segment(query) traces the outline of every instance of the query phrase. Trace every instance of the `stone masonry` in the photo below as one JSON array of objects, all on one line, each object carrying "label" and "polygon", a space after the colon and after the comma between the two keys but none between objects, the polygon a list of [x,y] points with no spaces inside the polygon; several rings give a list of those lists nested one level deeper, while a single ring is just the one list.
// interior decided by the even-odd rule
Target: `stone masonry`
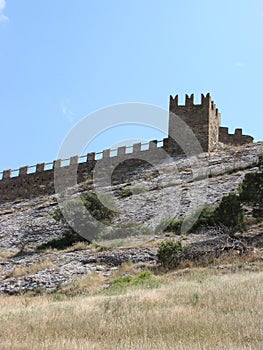
[{"label": "stone masonry", "polygon": [[126,147],[119,147],[117,150],[117,155],[111,156],[111,150],[104,150],[102,153],[102,159],[98,160],[95,153],[89,153],[84,162],[79,163],[79,156],[72,156],[66,166],[62,166],[62,160],[55,160],[51,169],[46,169],[45,163],[37,164],[33,172],[28,170],[33,167],[24,166],[20,168],[17,176],[13,176],[11,168],[2,172],[2,179],[0,179],[0,202],[11,200],[18,198],[28,198],[47,194],[51,194],[55,192],[54,183],[55,170],[59,169],[60,179],[69,186],[71,185],[70,174],[75,172],[77,184],[92,178],[94,170],[96,164],[102,164],[101,169],[112,172],[119,164],[126,162],[134,165],[138,164],[138,160],[143,160],[151,164],[158,160],[160,161],[169,156],[177,156],[186,153],[184,147],[176,142],[178,135],[182,137],[186,128],[179,127],[179,121],[183,121],[189,128],[199,143],[199,148],[191,147],[192,141],[186,134],[184,142],[186,148],[190,146],[191,153],[211,152],[216,148],[219,142],[229,145],[237,146],[253,142],[253,138],[247,135],[243,135],[242,129],[236,129],[234,134],[229,134],[228,129],[220,126],[221,120],[221,116],[209,93],[205,96],[201,94],[201,104],[194,104],[194,94],[190,96],[186,95],[184,105],[178,105],[178,95],[174,98],[170,96],[169,118],[168,137],[162,140],[162,146],[158,147],[157,141],[150,141],[147,149],[142,149],[142,145],[139,143],[132,145],[132,152],[127,153]]},{"label": "stone masonry", "polygon": [[178,105],[178,94],[174,98],[170,95],[169,122],[169,126],[167,146],[173,155],[184,153],[182,149],[175,141],[178,137],[178,130],[177,126],[178,122],[176,116],[180,117],[191,129],[199,142],[203,151],[206,152],[211,152],[216,148],[219,142],[230,145],[237,146],[253,142],[253,138],[251,136],[243,135],[242,129],[236,129],[235,134],[228,134],[228,128],[220,127],[221,121],[221,115],[216,107],[215,103],[213,102],[209,93],[205,96],[201,94],[201,104],[194,104],[194,95],[189,96],[185,95],[185,105]]}]

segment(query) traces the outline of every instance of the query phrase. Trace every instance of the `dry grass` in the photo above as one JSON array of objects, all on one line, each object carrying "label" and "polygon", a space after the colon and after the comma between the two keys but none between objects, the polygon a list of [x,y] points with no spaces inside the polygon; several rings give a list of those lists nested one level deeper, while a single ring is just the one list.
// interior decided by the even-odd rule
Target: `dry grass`
[{"label": "dry grass", "polygon": [[263,315],[263,272],[239,272],[234,274],[216,275],[209,274],[205,268],[181,277],[172,273],[164,277],[168,283],[156,289],[131,289],[119,295],[110,296],[106,295],[80,296],[73,298],[56,299],[52,296],[26,297],[0,297],[0,343],[2,350],[31,349],[45,350],[118,349],[224,349],[262,349],[263,337],[262,319]]},{"label": "dry grass", "polygon": [[83,294],[92,293],[100,291],[107,285],[107,286],[111,283],[117,278],[126,274],[134,275],[138,271],[133,263],[127,262],[121,265],[119,269],[112,271],[109,276],[105,276],[100,273],[94,272],[87,277],[80,279],[74,281],[62,287],[59,291],[60,295],[58,296],[62,298],[66,295],[74,296]]},{"label": "dry grass", "polygon": [[65,286],[61,287],[60,291],[61,295],[58,296],[58,299],[63,297],[63,295],[68,295],[73,296],[83,294],[96,292],[102,289],[102,285],[106,283],[106,278],[101,274],[99,274],[95,272],[94,272],[89,275],[89,276],[82,279],[79,279],[65,285]]},{"label": "dry grass", "polygon": [[75,243],[71,246],[70,246],[63,250],[65,252],[71,252],[81,250],[85,250],[89,249],[89,244],[86,242],[77,242]]},{"label": "dry grass", "polygon": [[17,277],[24,276],[30,274],[34,274],[38,272],[46,269],[51,268],[55,266],[53,262],[49,259],[46,259],[44,260],[31,265],[25,266],[20,266],[16,268],[7,276],[4,277],[6,278],[13,277]]},{"label": "dry grass", "polygon": [[12,257],[16,255],[19,251],[18,249],[14,250],[15,249],[11,250],[7,250],[7,249],[0,248],[0,258],[5,259],[11,258]]}]

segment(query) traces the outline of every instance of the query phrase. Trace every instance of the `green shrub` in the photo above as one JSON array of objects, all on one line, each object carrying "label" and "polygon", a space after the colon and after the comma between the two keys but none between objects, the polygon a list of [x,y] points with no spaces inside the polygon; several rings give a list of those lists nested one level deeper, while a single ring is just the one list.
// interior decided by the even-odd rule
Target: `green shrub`
[{"label": "green shrub", "polygon": [[131,196],[133,194],[130,188],[124,188],[126,189],[122,189],[120,195],[121,198],[125,198]]},{"label": "green shrub", "polygon": [[[114,217],[116,216],[117,212],[112,209],[114,203],[107,203],[107,207],[103,205],[95,193],[89,192],[80,196],[81,201],[84,206],[94,218],[99,221],[106,224],[111,222]],[[73,199],[61,204],[67,212],[73,215],[71,216],[77,215],[79,220],[83,216],[83,206],[81,206],[78,199]],[[56,221],[60,221],[64,219],[63,213],[59,207],[53,212],[52,216]],[[107,201],[107,197],[105,197],[104,200]]]},{"label": "green shrub", "polygon": [[257,217],[261,217],[263,214],[263,175],[262,171],[257,173],[247,173],[239,189],[240,194],[240,198],[243,203],[250,205],[253,207],[253,216]]},{"label": "green shrub", "polygon": [[108,223],[110,223],[117,213],[114,203],[112,203],[111,198],[105,194],[105,195],[101,194],[104,203],[106,203],[106,206],[102,203],[95,193],[91,192],[84,194],[81,195],[81,199],[84,205],[89,211],[92,216],[97,220],[107,224]]},{"label": "green shrub", "polygon": [[55,221],[56,220],[58,222],[62,220],[63,220],[63,215],[60,208],[56,208],[55,210],[51,215]]},{"label": "green shrub", "polygon": [[107,291],[105,292],[108,294],[117,293],[125,291],[129,288],[137,287],[150,288],[155,288],[159,287],[160,283],[159,281],[154,278],[154,276],[150,270],[146,269],[134,275],[129,275],[117,277],[110,285]]},{"label": "green shrub", "polygon": [[161,220],[160,224],[157,225],[155,229],[156,234],[157,233],[166,232],[172,232],[179,235],[181,234],[181,228],[183,221],[184,220],[180,220],[174,219],[165,218]]},{"label": "green shrub", "polygon": [[240,197],[241,201],[248,204],[253,205],[258,204],[256,203],[262,202],[263,198],[263,173],[249,173],[247,174],[246,174],[244,179],[239,189]]},{"label": "green shrub", "polygon": [[[60,204],[60,208],[58,208],[53,212],[52,217],[57,221],[67,222],[71,227],[76,227],[80,228],[82,232],[86,232],[91,241],[96,238],[99,232],[104,228],[103,224],[110,224],[112,220],[117,214],[116,210],[114,210],[114,204],[110,202],[106,194],[103,199],[104,204],[106,201],[107,206],[103,205],[100,200],[95,193],[89,192],[80,196],[80,200],[78,199],[72,199],[64,202]],[[70,237],[63,237],[64,242],[71,241]],[[78,236],[80,241],[80,236],[71,229],[71,234],[74,234]],[[67,214],[67,218],[65,218],[63,212]],[[76,242],[76,238],[72,240]]]},{"label": "green shrub", "polygon": [[178,235],[182,234],[182,226],[184,223],[184,228],[189,228],[193,232],[206,227],[213,226],[214,224],[214,216],[215,208],[212,206],[207,206],[202,209],[197,219],[196,220],[195,215],[194,215],[187,217],[183,220],[184,219],[170,219],[166,218],[162,220],[160,224],[156,226],[155,232],[158,233],[161,231],[166,232],[172,232]]},{"label": "green shrub", "polygon": [[197,220],[194,224],[192,228],[195,232],[196,229],[203,228],[211,226],[213,226],[215,222],[215,217],[214,219],[215,213],[215,208],[212,206],[207,206],[202,209],[200,214]]},{"label": "green shrub", "polygon": [[143,270],[145,271],[141,271],[135,275],[134,276],[130,275],[129,275],[118,277],[113,281],[112,285],[115,287],[124,287],[128,285],[141,285],[146,283],[144,282],[148,282],[153,276],[152,272],[149,270]]},{"label": "green shrub", "polygon": [[161,243],[158,249],[157,254],[158,261],[162,264],[161,265],[167,268],[173,268],[177,267],[180,263],[186,249],[187,248],[183,247],[180,241],[176,242],[172,240],[166,240]]},{"label": "green shrub", "polygon": [[185,218],[181,232],[183,229],[186,233],[190,231],[194,233],[204,229],[215,225],[215,208],[212,206],[206,206],[200,210],[200,209],[196,211],[196,213],[189,216]]},{"label": "green shrub", "polygon": [[229,195],[223,197],[221,201],[219,206],[216,209],[214,215],[215,224],[217,225],[226,226],[230,231],[230,233],[234,233],[239,230],[243,228],[244,224],[244,218],[243,209],[242,209],[240,197],[234,193],[230,193]]}]

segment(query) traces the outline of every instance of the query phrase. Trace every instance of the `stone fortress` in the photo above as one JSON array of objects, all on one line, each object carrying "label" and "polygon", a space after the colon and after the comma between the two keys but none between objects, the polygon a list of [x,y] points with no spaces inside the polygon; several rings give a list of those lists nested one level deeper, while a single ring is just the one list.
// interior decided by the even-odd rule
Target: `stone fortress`
[{"label": "stone fortress", "polygon": [[[176,141],[178,133],[178,117],[189,126],[201,146],[200,150],[210,153],[215,150],[219,142],[228,145],[237,146],[253,142],[253,137],[247,135],[243,135],[242,129],[236,129],[234,134],[229,134],[227,127],[221,127],[221,116],[209,93],[205,96],[201,94],[201,104],[194,104],[194,95],[189,96],[185,95],[185,105],[179,105],[178,100],[178,95],[174,97],[170,96],[169,117],[168,137],[160,141],[150,141],[148,145],[137,143],[130,147],[121,146],[116,150],[107,149],[99,153],[88,153],[85,157],[73,156],[69,159],[63,160],[56,160],[51,163],[43,163],[32,166],[24,166],[16,170],[4,170],[0,175],[0,201],[14,200],[17,198],[27,198],[42,195],[55,193],[54,182],[55,170],[59,169],[60,173],[65,174],[64,179],[66,181],[67,174],[70,174],[70,169],[77,169],[77,182],[80,183],[88,179],[92,178],[92,173],[97,162],[103,162],[104,167],[114,168],[123,162],[129,162],[135,166],[139,163],[135,160],[146,159],[163,158],[164,153],[172,157],[183,155],[184,151]],[[117,155],[113,155],[113,151],[117,151]]]}]

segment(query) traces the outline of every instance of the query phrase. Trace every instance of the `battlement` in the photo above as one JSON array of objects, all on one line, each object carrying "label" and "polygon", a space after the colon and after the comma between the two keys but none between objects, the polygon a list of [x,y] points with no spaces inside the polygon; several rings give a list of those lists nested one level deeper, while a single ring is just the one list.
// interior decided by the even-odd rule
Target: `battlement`
[{"label": "battlement", "polygon": [[[55,192],[54,183],[54,178],[58,171],[65,186],[72,186],[71,178],[74,173],[76,176],[77,184],[92,178],[97,169],[101,172],[102,176],[112,174],[112,171],[121,164],[127,164],[121,168],[121,171],[129,171],[128,165],[134,167],[146,162],[153,164],[157,161],[162,161],[170,156],[177,156],[185,153],[185,151],[191,149],[188,155],[202,152],[209,152],[214,150],[219,142],[235,146],[253,142],[253,138],[247,135],[243,135],[242,129],[236,129],[234,134],[229,134],[228,129],[220,126],[221,122],[221,116],[216,106],[209,93],[201,95],[201,104],[194,104],[194,94],[185,95],[185,105],[179,105],[179,98],[177,94],[174,98],[170,96],[168,137],[160,141],[155,140],[145,144],[137,143],[131,146],[121,146],[114,150],[108,149],[97,153],[93,152],[81,157],[76,155],[66,159],[58,159],[50,163],[40,163],[33,166],[24,166],[14,170],[8,169],[0,173],[0,201],[13,200],[18,197],[27,198],[47,194],[51,194]],[[201,147],[193,148],[193,141],[183,129],[185,125],[189,127],[200,144]],[[184,145],[186,149],[182,149],[176,141],[183,138]],[[185,123],[183,127],[181,122],[178,122],[178,118]]]},{"label": "battlement", "polygon": [[187,93],[185,96],[185,104],[181,105],[179,105],[179,95],[176,95],[174,98],[171,94],[170,97],[170,111],[174,112],[179,109],[183,110],[183,111],[187,108],[193,108],[193,107],[201,109],[211,109],[218,117],[219,113],[218,108],[216,108],[216,104],[214,102],[211,98],[210,93],[205,94],[207,95],[201,94],[201,104],[195,104],[194,101],[194,95],[193,93],[189,96]]},{"label": "battlement", "polygon": [[230,134],[229,132],[229,128],[227,127],[220,127],[219,130],[219,142],[221,142],[228,145],[237,146],[249,143],[252,143],[254,139],[251,136],[243,134],[243,130],[240,128],[236,128],[234,134]]},{"label": "battlement", "polygon": [[50,194],[55,193],[54,182],[55,171],[59,171],[59,176],[63,177],[63,181],[67,181],[66,177],[74,171],[76,172],[77,182],[80,183],[91,178],[96,164],[98,164],[100,170],[106,171],[114,168],[124,161],[136,159],[141,159],[150,163],[155,160],[164,158],[163,145],[163,140],[160,141],[154,140],[147,143],[137,143],[130,146],[122,146],[115,149],[108,149],[97,153],[93,152],[83,156],[73,156],[67,159],[59,159],[49,163],[41,163],[31,166],[23,166],[16,170],[8,169],[0,173],[0,201],[7,200],[12,200],[18,197],[29,198],[39,195]]},{"label": "battlement", "polygon": [[176,153],[181,153],[182,151],[179,146],[175,145],[173,140],[176,140],[176,131],[177,133],[176,125],[177,123],[176,116],[180,117],[192,130],[200,144],[204,152],[209,152],[215,149],[218,142],[219,134],[218,130],[221,122],[221,115],[209,93],[205,94],[207,95],[201,94],[201,104],[194,104],[194,94],[189,95],[185,94],[185,104],[179,106],[179,98],[177,94],[175,97],[170,96],[169,119],[169,128],[168,133],[170,138],[170,142]]},{"label": "battlement", "polygon": [[154,140],[146,143],[137,143],[130,146],[122,146],[115,149],[107,149],[100,152],[93,152],[83,156],[73,156],[69,158],[65,159],[59,159],[49,163],[39,163],[35,165],[31,166],[23,166],[18,169],[10,169],[0,172],[0,180],[7,180],[13,178],[22,177],[33,174],[41,174],[48,171],[58,169],[58,168],[65,169],[69,167],[74,167],[81,164],[89,164],[92,168],[96,162],[101,160],[105,161],[109,159],[113,162],[122,159],[122,158],[127,159],[138,157],[140,153],[149,152],[155,151],[163,146],[163,140],[158,141]]}]

